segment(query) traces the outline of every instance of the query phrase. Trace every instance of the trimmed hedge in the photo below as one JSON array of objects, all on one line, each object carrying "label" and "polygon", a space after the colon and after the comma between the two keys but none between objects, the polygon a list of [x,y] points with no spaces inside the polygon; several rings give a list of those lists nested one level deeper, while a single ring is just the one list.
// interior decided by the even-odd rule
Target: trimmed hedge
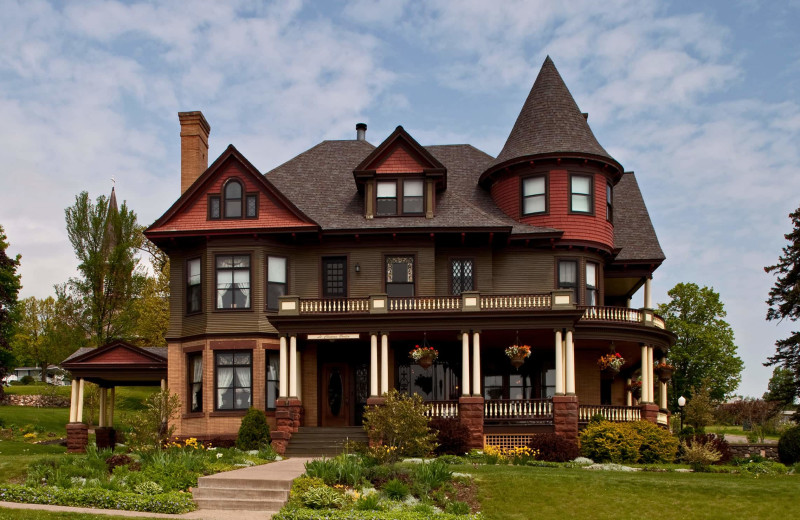
[{"label": "trimmed hedge", "polygon": [[438,445],[434,451],[437,455],[462,455],[468,451],[470,436],[468,428],[457,419],[449,418],[437,418],[431,420],[430,427],[437,431],[437,441]]},{"label": "trimmed hedge", "polygon": [[87,488],[67,489],[52,487],[31,488],[17,485],[8,485],[0,487],[0,501],[68,506],[89,507],[104,509],[114,509],[156,513],[179,514],[195,510],[196,506],[190,493],[173,492],[154,495],[142,495],[134,493],[119,492],[98,488]]},{"label": "trimmed hedge", "polygon": [[236,447],[241,450],[245,451],[258,449],[270,443],[270,429],[264,412],[258,409],[251,407],[241,421],[236,442]]},{"label": "trimmed hedge", "polygon": [[678,448],[678,440],[667,431],[647,421],[640,421],[629,423],[614,423],[606,421],[597,423],[590,423],[580,434],[581,453],[597,462],[632,463],[640,462],[644,463],[673,462]]},{"label": "trimmed hedge", "polygon": [[303,508],[291,509],[286,508],[272,516],[273,520],[426,520],[431,518],[437,520],[477,520],[481,516],[475,515],[469,516],[445,513],[433,514],[410,511],[369,511],[347,510],[316,510]]}]

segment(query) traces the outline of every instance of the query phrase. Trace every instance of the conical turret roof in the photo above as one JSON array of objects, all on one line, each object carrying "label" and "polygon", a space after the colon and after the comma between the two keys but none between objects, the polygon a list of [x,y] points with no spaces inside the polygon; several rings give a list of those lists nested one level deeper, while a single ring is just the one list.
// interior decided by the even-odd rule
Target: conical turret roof
[{"label": "conical turret roof", "polygon": [[619,165],[598,142],[549,55],[545,60],[510,134],[502,150],[494,162],[490,165],[489,170],[497,166],[514,160],[543,154],[568,153],[596,156],[610,161],[614,165]]}]

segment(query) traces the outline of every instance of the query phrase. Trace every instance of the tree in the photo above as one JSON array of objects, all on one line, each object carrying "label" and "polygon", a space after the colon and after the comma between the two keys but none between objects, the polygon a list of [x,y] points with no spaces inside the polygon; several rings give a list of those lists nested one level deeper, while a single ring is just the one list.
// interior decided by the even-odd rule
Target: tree
[{"label": "tree", "polygon": [[[800,316],[800,207],[789,215],[793,227],[792,231],[784,236],[789,243],[783,248],[777,264],[765,267],[765,271],[778,277],[774,285],[770,290],[768,298],[766,302],[769,306],[766,317],[768,321],[788,319],[793,322],[797,321]],[[789,371],[792,375],[796,395],[800,394],[800,331],[793,331],[789,337],[776,342],[776,353],[767,359],[766,366],[773,366],[778,365]],[[800,422],[800,408],[793,417],[796,422]]]},{"label": "tree", "polygon": [[693,395],[692,388],[701,388],[707,382],[711,399],[722,400],[736,389],[740,381],[743,362],[737,355],[737,348],[734,342],[734,334],[729,324],[723,319],[726,315],[720,296],[711,288],[705,287],[701,288],[695,283],[679,283],[668,292],[670,299],[669,303],[659,305],[659,312],[665,319],[668,327],[677,337],[676,344],[669,350],[668,361],[676,368],[672,380],[672,391],[670,397],[671,410],[677,410],[677,398],[682,395],[688,398]]},{"label": "tree", "polygon": [[[13,356],[11,352],[10,342],[13,332],[18,294],[21,287],[20,276],[17,272],[20,262],[20,254],[13,258],[9,257],[6,251],[8,247],[7,237],[2,226],[0,226],[0,379],[5,377],[13,361]],[[0,386],[0,397],[4,396],[1,384]]]},{"label": "tree", "polygon": [[779,403],[781,407],[785,408],[794,404],[795,400],[798,396],[798,388],[795,384],[794,378],[792,372],[786,368],[776,367],[768,384],[768,390],[763,396],[764,400]]},{"label": "tree", "polygon": [[712,400],[708,386],[703,384],[696,388],[691,388],[692,398],[688,400],[683,411],[685,415],[685,422],[689,425],[693,427],[696,432],[702,433],[705,427],[713,422],[715,405]]},{"label": "tree", "polygon": [[141,249],[148,257],[154,271],[154,276],[145,277],[139,296],[134,303],[133,309],[135,314],[134,333],[137,342],[142,346],[166,346],[165,337],[169,322],[170,264],[168,256],[159,249],[145,237],[141,235]]},{"label": "tree", "polygon": [[124,203],[118,209],[113,189],[110,199],[100,195],[92,204],[86,191],[76,196],[75,204],[65,210],[67,233],[79,262],[79,277],[72,278],[66,283],[56,288],[59,296],[69,300],[72,306],[70,315],[74,325],[82,329],[93,345],[101,345],[114,338],[131,338],[134,334],[136,300],[141,292],[145,277],[143,272],[138,266],[137,249],[140,245],[141,236],[135,213]]},{"label": "tree", "polygon": [[51,364],[57,364],[82,345],[84,339],[80,331],[70,326],[64,318],[66,302],[49,297],[44,299],[29,297],[19,302],[17,326],[11,344],[16,358],[21,362],[41,367],[41,380],[46,382],[46,368]]}]

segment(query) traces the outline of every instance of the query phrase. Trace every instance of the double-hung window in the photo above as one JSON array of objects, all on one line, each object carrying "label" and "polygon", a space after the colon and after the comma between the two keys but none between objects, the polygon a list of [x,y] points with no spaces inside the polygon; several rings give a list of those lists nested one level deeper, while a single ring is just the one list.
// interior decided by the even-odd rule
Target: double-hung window
[{"label": "double-hung window", "polygon": [[422,214],[424,211],[424,183],[422,179],[408,179],[403,181],[403,197],[402,210],[403,214]]},{"label": "double-hung window", "polygon": [[546,187],[546,177],[542,175],[523,179],[522,193],[523,215],[528,215],[547,212]]},{"label": "double-hung window", "polygon": [[216,389],[216,398],[215,409],[220,410],[245,410],[251,407],[252,383],[252,351],[227,351],[215,353]]},{"label": "double-hung window", "polygon": [[597,276],[598,267],[596,263],[590,262],[586,262],[585,282],[586,286],[585,295],[585,305],[590,306],[595,306],[599,305],[598,301]]},{"label": "double-hung window", "polygon": [[592,213],[592,177],[581,175],[572,175],[570,178],[570,211],[578,213]]},{"label": "double-hung window", "polygon": [[186,311],[188,314],[202,311],[202,295],[201,272],[201,262],[200,258],[188,260],[186,266],[187,270],[186,301]]},{"label": "double-hung window", "polygon": [[[577,261],[573,260],[560,260],[558,263],[558,289],[565,289],[572,290],[574,295],[577,287]],[[573,301],[577,298],[573,297]]]},{"label": "double-hung window", "polygon": [[269,256],[267,260],[267,308],[270,310],[278,310],[279,306],[279,297],[287,295],[287,261],[286,257]]},{"label": "double-hung window", "polygon": [[250,309],[250,257],[246,255],[225,255],[216,257],[216,309]]},{"label": "double-hung window", "polygon": [[451,262],[452,295],[459,295],[465,291],[470,291],[474,290],[474,265],[472,259],[453,259]]},{"label": "double-hung window", "polygon": [[232,180],[227,182],[224,188],[224,210],[225,218],[242,218],[242,205],[243,189],[241,183],[235,180]]},{"label": "double-hung window", "polygon": [[613,191],[611,183],[607,183],[606,196],[606,206],[607,220],[612,223],[613,220]]},{"label": "double-hung window", "polygon": [[267,350],[266,353],[266,409],[273,410],[276,408],[276,401],[279,396],[279,352]]},{"label": "double-hung window", "polygon": [[189,405],[189,412],[203,412],[203,355],[201,351],[188,356],[189,393],[190,394]]},{"label": "double-hung window", "polygon": [[393,180],[391,181],[377,181],[377,215],[381,216],[397,214],[397,182]]}]

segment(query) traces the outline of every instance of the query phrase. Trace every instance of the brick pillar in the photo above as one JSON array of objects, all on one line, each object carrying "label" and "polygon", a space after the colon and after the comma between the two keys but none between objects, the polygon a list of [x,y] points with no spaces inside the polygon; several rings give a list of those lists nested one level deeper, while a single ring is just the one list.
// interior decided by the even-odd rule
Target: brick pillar
[{"label": "brick pillar", "polygon": [[577,442],[578,434],[578,418],[579,405],[577,396],[573,395],[567,395],[561,396],[557,395],[552,397],[553,403],[554,427],[554,432],[568,440]]},{"label": "brick pillar", "polygon": [[67,443],[68,453],[85,453],[88,442],[88,427],[85,423],[69,423],[66,425],[67,437]]},{"label": "brick pillar", "polygon": [[659,411],[658,405],[651,403],[646,403],[641,405],[641,419],[657,424],[657,419]]},{"label": "brick pillar", "polygon": [[96,445],[98,449],[102,449],[107,448],[114,449],[116,442],[116,432],[114,428],[108,427],[99,427],[95,429],[96,439]]},{"label": "brick pillar", "polygon": [[466,426],[469,431],[470,438],[468,447],[471,449],[483,449],[484,441],[483,435],[484,415],[484,397],[462,397],[459,398],[459,419],[460,423]]},{"label": "brick pillar", "polygon": [[276,452],[283,454],[291,438],[293,433],[297,432],[302,420],[302,404],[299,399],[279,398],[276,402],[276,410],[275,414],[276,420],[276,426],[275,431],[271,432],[272,445]]}]

